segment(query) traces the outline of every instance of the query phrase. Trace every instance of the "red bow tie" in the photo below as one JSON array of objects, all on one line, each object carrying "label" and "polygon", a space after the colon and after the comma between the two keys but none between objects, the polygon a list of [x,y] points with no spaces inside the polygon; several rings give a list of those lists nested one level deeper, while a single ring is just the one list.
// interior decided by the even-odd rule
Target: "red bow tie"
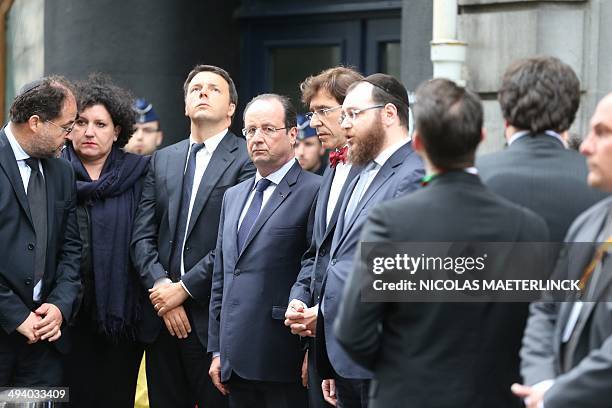
[{"label": "red bow tie", "polygon": [[331,168],[335,168],[339,162],[346,163],[348,151],[348,145],[334,151],[330,152],[329,156],[330,166]]}]

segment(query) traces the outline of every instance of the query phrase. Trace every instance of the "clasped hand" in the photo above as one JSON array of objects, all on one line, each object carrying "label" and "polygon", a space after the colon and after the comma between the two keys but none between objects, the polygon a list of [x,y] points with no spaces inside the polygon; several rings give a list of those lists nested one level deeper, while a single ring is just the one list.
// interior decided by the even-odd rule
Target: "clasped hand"
[{"label": "clasped hand", "polygon": [[32,344],[40,340],[47,340],[51,342],[58,340],[61,336],[61,332],[60,328],[63,321],[63,317],[58,307],[50,303],[44,303],[33,312],[31,312],[26,319],[16,330],[28,339],[28,344]]},{"label": "clasped hand", "polygon": [[191,327],[184,308],[182,305],[188,297],[187,293],[180,282],[176,283],[167,282],[154,287],[149,290],[151,302],[157,312],[158,316],[161,316],[168,331],[171,335],[182,339],[186,338],[191,331]]},{"label": "clasped hand", "polygon": [[149,297],[159,317],[161,317],[171,310],[181,305],[188,297],[187,293],[180,282],[173,283],[169,282],[170,283],[161,284],[150,289],[149,290],[150,295]]},{"label": "clasped hand", "polygon": [[284,324],[290,328],[292,334],[296,334],[302,337],[314,337],[316,334],[316,326],[318,311],[318,305],[309,308],[302,302],[294,298],[289,304],[286,311]]}]

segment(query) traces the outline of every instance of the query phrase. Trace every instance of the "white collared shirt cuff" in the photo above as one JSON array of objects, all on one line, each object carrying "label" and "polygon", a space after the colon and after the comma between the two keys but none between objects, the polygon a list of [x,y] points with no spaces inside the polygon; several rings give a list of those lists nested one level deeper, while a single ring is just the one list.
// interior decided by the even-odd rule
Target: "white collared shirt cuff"
[{"label": "white collared shirt cuff", "polygon": [[191,298],[194,298],[192,294],[191,294],[182,280],[181,279],[180,283],[183,288],[186,292]]},{"label": "white collared shirt cuff", "polygon": [[212,358],[220,357],[220,352],[213,352],[212,354]]},{"label": "white collared shirt cuff", "polygon": [[[541,391],[545,394],[554,384],[555,380],[553,379],[549,379],[538,382],[531,387],[533,388]],[[538,408],[544,408],[544,404],[543,400],[538,404]]]},{"label": "white collared shirt cuff", "polygon": [[167,278],[168,277],[164,277],[162,278],[158,278],[160,279],[156,280],[153,286],[153,288],[155,288],[161,285],[161,284],[172,283],[171,279]]}]

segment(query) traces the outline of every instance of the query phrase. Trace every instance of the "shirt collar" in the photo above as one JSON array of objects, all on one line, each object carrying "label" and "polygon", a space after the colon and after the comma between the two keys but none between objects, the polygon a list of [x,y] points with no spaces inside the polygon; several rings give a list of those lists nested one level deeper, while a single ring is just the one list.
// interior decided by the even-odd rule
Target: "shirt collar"
[{"label": "shirt collar", "polygon": [[15,157],[17,161],[22,160],[28,159],[30,156],[25,152],[21,146],[17,141],[11,129],[11,122],[4,128],[5,133],[13,151]]},{"label": "shirt collar", "polygon": [[[216,134],[204,141],[204,145],[206,149],[210,154],[214,153],[214,152],[222,140],[226,133],[227,133],[228,129],[227,128]],[[190,146],[195,143],[197,143],[190,134]]]},{"label": "shirt collar", "polygon": [[[513,143],[520,138],[530,134],[532,132],[524,130],[523,131],[519,131],[513,134],[508,141],[508,146],[509,146]],[[552,130],[547,130],[543,133],[546,135],[558,139],[565,147],[565,142],[561,136],[557,133]]]},{"label": "shirt collar", "polygon": [[[295,162],[295,158],[293,156],[289,161],[276,171],[267,176],[266,179],[267,179],[276,185],[278,185],[285,176],[289,171]],[[252,188],[254,188],[258,181],[264,177],[259,173],[258,169],[255,176],[255,182]]]},{"label": "shirt collar", "polygon": [[380,153],[373,161],[380,167],[384,166],[387,160],[398,150],[403,146],[411,142],[411,138],[410,137],[406,139],[403,139],[395,144],[387,148]]}]

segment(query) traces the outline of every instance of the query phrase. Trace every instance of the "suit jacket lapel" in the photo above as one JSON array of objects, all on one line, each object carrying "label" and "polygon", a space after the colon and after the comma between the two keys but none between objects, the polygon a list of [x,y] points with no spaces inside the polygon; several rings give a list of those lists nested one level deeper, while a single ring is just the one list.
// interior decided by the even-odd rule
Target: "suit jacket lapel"
[{"label": "suit jacket lapel", "polygon": [[254,238],[265,223],[282,203],[291,193],[292,187],[296,182],[299,175],[302,170],[297,161],[295,162],[289,171],[281,181],[259,214],[248,236],[243,248],[243,252],[247,249],[250,243]]},{"label": "suit jacket lapel", "polygon": [[236,187],[239,189],[236,193],[236,203],[231,203],[225,202],[226,210],[226,215],[224,222],[231,227],[229,231],[233,233],[231,240],[233,239],[233,249],[234,247],[233,259],[237,259],[238,255],[237,235],[239,220],[247,200],[254,186],[254,177],[245,182],[240,184]]},{"label": "suit jacket lapel", "polygon": [[42,163],[45,181],[47,202],[47,234],[48,240],[53,232],[54,219],[55,213],[55,199],[56,195],[55,186],[53,182],[55,180],[59,180],[59,175],[55,175],[54,166],[50,165],[48,159],[41,159],[41,163]]},{"label": "suit jacket lapel", "polygon": [[382,167],[376,175],[362,197],[357,206],[350,219],[346,225],[343,231],[348,232],[352,227],[360,212],[367,206],[369,202],[380,189],[395,172],[397,167],[401,165],[406,154],[398,155],[403,149],[401,148],[393,154]]},{"label": "suit jacket lapel", "polygon": [[168,212],[170,232],[171,238],[175,235],[182,192],[182,186],[189,145],[189,138],[177,144],[172,154],[169,154],[166,165],[166,189],[168,193]]},{"label": "suit jacket lapel", "polygon": [[18,201],[33,227],[33,225],[26,194],[20,172],[13,151],[4,131],[5,130],[0,130],[0,167],[2,167],[6,174],[12,186]]},{"label": "suit jacket lapel", "polygon": [[235,159],[233,152],[237,147],[233,135],[228,132],[215,150],[202,177],[192,209],[186,237],[188,237],[192,230],[212,191],[225,171]]},{"label": "suit jacket lapel", "polygon": [[361,171],[364,168],[361,166],[352,165],[346,180],[340,192],[338,200],[336,204],[323,238],[324,242],[334,229],[336,226],[338,220],[344,197],[348,188],[351,183]]},{"label": "suit jacket lapel", "polygon": [[[581,253],[573,253],[567,258],[573,259],[570,266],[574,265],[578,270],[569,278],[576,279],[580,279],[585,268],[594,256],[594,253],[598,246],[597,244],[593,244],[593,251],[588,251],[584,246],[587,242],[597,243],[607,215],[607,206],[606,210],[601,212],[598,217],[592,220],[588,223],[582,225],[581,232],[577,234],[571,241],[581,243],[577,248]],[[574,306],[573,302],[565,302],[560,305],[559,320],[561,322],[560,329],[557,333],[557,341],[555,345],[557,349],[561,351],[562,337]],[[574,328],[580,336],[586,325],[584,324],[587,320],[594,307],[594,303],[590,302],[585,302],[581,311],[579,320]],[[597,283],[597,288],[593,299],[597,299],[598,294],[603,289],[600,285],[608,285],[611,280],[602,273]],[[567,355],[573,355],[573,351],[568,350]],[[565,260],[569,263],[569,259]]]},{"label": "suit jacket lapel", "polygon": [[335,173],[335,169],[329,168],[324,173],[320,188],[315,211],[317,215],[314,235],[315,239],[321,240],[317,243],[317,247],[323,242],[326,229],[327,205],[329,200],[332,183]]}]

